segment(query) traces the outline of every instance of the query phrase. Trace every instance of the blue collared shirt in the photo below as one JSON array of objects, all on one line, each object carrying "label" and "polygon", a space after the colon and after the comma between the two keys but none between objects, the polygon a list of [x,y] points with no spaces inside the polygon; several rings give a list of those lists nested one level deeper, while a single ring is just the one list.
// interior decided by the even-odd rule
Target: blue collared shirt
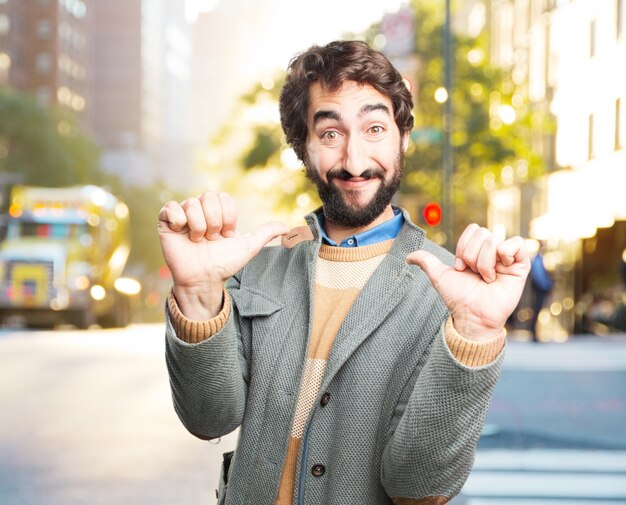
[{"label": "blue collared shirt", "polygon": [[329,238],[323,228],[324,222],[324,217],[323,212],[319,212],[317,215],[321,230],[323,243],[333,246],[344,247],[354,247],[372,245],[386,240],[395,239],[403,225],[405,220],[403,215],[399,209],[393,207],[394,216],[391,220],[386,221],[375,227],[358,234],[346,238],[339,244]]}]

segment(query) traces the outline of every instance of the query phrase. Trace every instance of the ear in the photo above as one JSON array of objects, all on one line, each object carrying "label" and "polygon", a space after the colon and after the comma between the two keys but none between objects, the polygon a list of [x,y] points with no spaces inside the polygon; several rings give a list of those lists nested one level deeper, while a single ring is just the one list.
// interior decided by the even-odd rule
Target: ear
[{"label": "ear", "polygon": [[408,148],[409,143],[410,131],[407,131],[402,137],[402,146],[403,152],[406,152]]}]

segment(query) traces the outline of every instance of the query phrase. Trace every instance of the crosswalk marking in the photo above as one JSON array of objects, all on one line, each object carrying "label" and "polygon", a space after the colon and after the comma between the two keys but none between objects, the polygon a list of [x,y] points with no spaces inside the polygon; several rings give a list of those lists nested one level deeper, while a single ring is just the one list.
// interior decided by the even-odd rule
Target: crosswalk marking
[{"label": "crosswalk marking", "polygon": [[602,500],[584,499],[572,501],[570,498],[564,499],[543,499],[539,502],[535,499],[512,499],[499,497],[497,498],[472,498],[466,501],[464,505],[611,505],[611,503],[615,505],[624,505],[624,502],[607,502],[606,500]]},{"label": "crosswalk marking", "polygon": [[626,451],[573,450],[527,449],[529,450],[484,450],[477,453],[473,467],[473,471],[496,471],[503,470],[534,471],[601,472],[626,474]]},{"label": "crosswalk marking", "polygon": [[588,498],[597,499],[626,500],[626,479],[624,475],[616,474],[585,474],[555,473],[507,472],[478,472],[470,476],[463,490],[463,494],[469,496],[494,497],[560,498]]},{"label": "crosswalk marking", "polygon": [[626,504],[626,451],[578,451],[537,449],[517,451],[505,450],[479,451],[471,474],[461,493],[463,501],[455,500],[451,503],[461,503],[465,505],[593,505]]}]

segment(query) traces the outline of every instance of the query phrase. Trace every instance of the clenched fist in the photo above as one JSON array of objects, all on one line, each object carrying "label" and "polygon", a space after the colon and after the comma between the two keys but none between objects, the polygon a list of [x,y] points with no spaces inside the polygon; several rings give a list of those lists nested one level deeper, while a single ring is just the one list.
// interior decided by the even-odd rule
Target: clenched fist
[{"label": "clenched fist", "polygon": [[217,315],[221,309],[224,283],[256,256],[263,247],[275,237],[288,233],[288,227],[278,222],[269,222],[259,227],[255,232],[241,235],[236,232],[237,212],[233,198],[227,193],[206,192],[198,197],[189,198],[180,203],[173,201],[168,202],[160,209],[158,221],[158,231],[164,258],[171,272],[173,280],[173,292],[181,311],[187,318],[195,320],[207,320]]},{"label": "clenched fist", "polygon": [[519,302],[530,267],[529,256],[523,239],[519,236],[504,240],[500,240],[487,230],[471,223],[464,232],[457,243],[455,266],[447,266],[430,253],[421,250],[408,254],[407,263],[419,265],[425,272],[449,309],[456,329],[463,336],[473,340],[486,340],[500,334],[507,319]]}]

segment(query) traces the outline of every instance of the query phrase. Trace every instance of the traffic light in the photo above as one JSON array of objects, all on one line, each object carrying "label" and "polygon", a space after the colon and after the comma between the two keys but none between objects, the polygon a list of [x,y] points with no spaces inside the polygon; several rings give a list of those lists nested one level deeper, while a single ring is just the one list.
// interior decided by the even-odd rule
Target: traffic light
[{"label": "traffic light", "polygon": [[426,205],[423,210],[423,216],[425,220],[426,224],[432,227],[438,226],[441,222],[442,218],[442,210],[439,204],[435,202],[431,202]]}]

